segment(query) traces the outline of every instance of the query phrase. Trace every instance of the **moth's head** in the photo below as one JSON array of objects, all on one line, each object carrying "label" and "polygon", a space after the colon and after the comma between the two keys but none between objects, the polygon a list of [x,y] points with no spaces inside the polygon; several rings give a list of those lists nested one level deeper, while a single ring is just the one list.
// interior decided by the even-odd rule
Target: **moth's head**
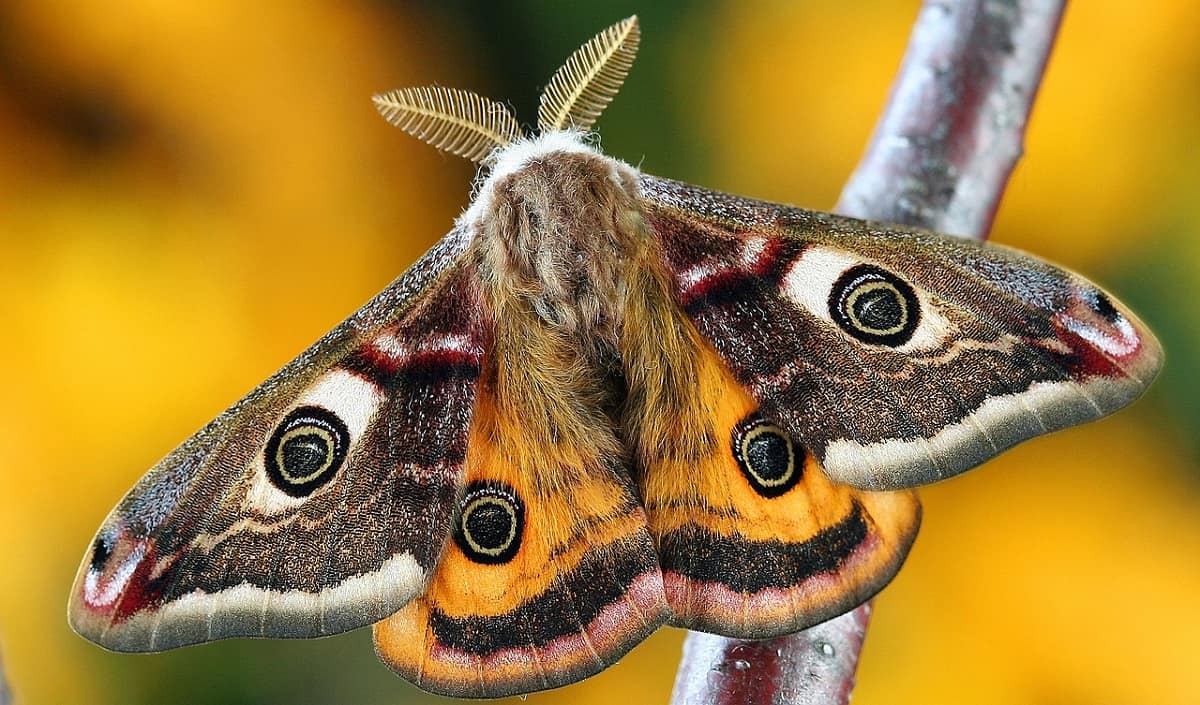
[{"label": "moth's head", "polygon": [[467,158],[491,168],[493,172],[517,170],[531,152],[542,152],[561,143],[565,151],[591,150],[579,136],[590,128],[619,90],[636,56],[640,35],[636,16],[631,16],[602,31],[573,53],[551,79],[542,94],[538,114],[539,136],[528,140],[508,106],[467,91],[438,87],[407,88],[377,95],[373,99],[378,111],[392,124],[442,150]]},{"label": "moth's head", "polygon": [[[460,223],[475,223],[501,212],[513,214],[524,213],[519,217],[545,223],[579,215],[577,208],[587,208],[577,197],[582,193],[592,194],[594,202],[604,209],[636,190],[634,169],[621,161],[604,156],[589,138],[590,133],[571,129],[545,132],[535,137],[524,138],[494,150],[489,157],[488,168],[477,182],[471,204],[461,218]],[[563,209],[562,204],[574,204],[571,208]]]}]

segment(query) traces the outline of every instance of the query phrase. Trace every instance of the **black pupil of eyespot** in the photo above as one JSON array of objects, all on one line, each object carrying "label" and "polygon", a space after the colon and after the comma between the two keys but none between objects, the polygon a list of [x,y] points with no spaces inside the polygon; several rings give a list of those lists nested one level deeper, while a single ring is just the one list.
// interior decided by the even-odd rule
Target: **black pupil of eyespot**
[{"label": "black pupil of eyespot", "polygon": [[499,565],[511,561],[520,550],[524,521],[524,508],[520,497],[511,487],[496,481],[477,481],[467,486],[461,501],[462,512],[453,535],[453,539],[466,558],[474,562],[487,565]]},{"label": "black pupil of eyespot", "polygon": [[899,277],[875,265],[859,264],[844,271],[831,288],[828,305],[831,319],[847,334],[867,344],[897,347],[908,342],[916,331],[921,319],[920,302],[912,286]]},{"label": "black pupil of eyespot", "polygon": [[795,487],[803,477],[804,457],[804,447],[795,444],[782,428],[767,421],[755,411],[746,417],[734,427],[731,440],[734,459],[743,476],[755,493],[764,498],[769,499],[783,496]]},{"label": "black pupil of eyespot", "polygon": [[865,327],[876,330],[890,330],[902,325],[904,318],[904,309],[897,293],[889,288],[880,287],[864,292],[858,296],[854,303],[854,315]]},{"label": "black pupil of eyespot", "polygon": [[765,432],[759,434],[752,439],[748,441],[746,450],[747,462],[757,475],[767,482],[777,481],[781,479],[787,474],[789,467],[790,453],[787,439],[777,433],[771,432]]},{"label": "black pupil of eyespot", "polygon": [[502,506],[492,501],[480,504],[464,518],[464,530],[478,546],[487,549],[500,549],[507,543],[512,535],[512,515]]},{"label": "black pupil of eyespot", "polygon": [[331,453],[327,438],[316,432],[312,432],[294,436],[285,442],[282,449],[282,459],[285,472],[295,477],[305,477],[318,471],[327,463]]},{"label": "black pupil of eyespot", "polygon": [[299,498],[306,497],[333,480],[345,459],[350,445],[350,435],[345,423],[332,411],[315,405],[296,408],[282,420],[269,439],[264,450],[264,463],[267,477],[276,488],[293,497]]}]

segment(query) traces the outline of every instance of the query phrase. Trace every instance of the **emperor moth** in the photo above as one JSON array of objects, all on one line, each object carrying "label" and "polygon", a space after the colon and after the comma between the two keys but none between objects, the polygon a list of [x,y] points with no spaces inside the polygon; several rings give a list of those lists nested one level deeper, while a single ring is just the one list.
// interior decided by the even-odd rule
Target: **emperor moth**
[{"label": "emperor moth", "polygon": [[640,31],[631,17],[600,33],[567,60],[543,93],[537,136],[526,137],[507,107],[464,91],[418,87],[375,97],[386,119],[441,149],[479,161],[485,171],[471,204],[443,239],[372,301],[158,463],[108,516],[84,559],[71,596],[70,619],[77,632],[115,651],[152,651],[236,636],[315,637],[373,624],[377,653],[390,667],[428,691],[489,698],[564,685],[603,669],[664,623],[748,639],[792,633],[855,607],[883,587],[901,566],[918,528],[921,509],[911,488],[965,471],[1024,439],[1114,412],[1138,397],[1162,363],[1159,344],[1130,311],[1082,277],[1006,248],[732,196],[652,176],[599,151],[586,133],[615,94],[633,62]]}]

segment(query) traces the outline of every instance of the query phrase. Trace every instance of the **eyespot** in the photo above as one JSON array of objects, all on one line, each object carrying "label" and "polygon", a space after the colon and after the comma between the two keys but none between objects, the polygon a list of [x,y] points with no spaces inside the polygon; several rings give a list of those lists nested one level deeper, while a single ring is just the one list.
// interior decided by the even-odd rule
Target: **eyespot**
[{"label": "eyespot", "polygon": [[491,482],[477,482],[468,487],[460,503],[461,509],[460,516],[454,535],[455,543],[471,561],[487,564],[497,564],[506,563],[514,557],[520,547],[524,525],[524,512],[523,503],[512,488],[501,483]]},{"label": "eyespot", "polygon": [[846,333],[864,342],[895,347],[903,344],[911,338],[920,320],[920,303],[912,287],[906,282],[879,267],[862,264],[847,269],[832,286],[828,307],[832,318]]},{"label": "eyespot", "polygon": [[294,497],[306,497],[334,477],[344,460],[349,446],[349,433],[345,424],[339,417],[326,409],[314,406],[305,406],[293,410],[278,426],[268,442],[265,451],[265,468],[269,479],[278,489]]},{"label": "eyespot", "polygon": [[732,452],[739,467],[755,491],[762,496],[770,498],[781,496],[797,484],[803,473],[803,449],[796,446],[786,432],[776,424],[766,421],[756,412],[746,417],[734,428],[732,436]]}]

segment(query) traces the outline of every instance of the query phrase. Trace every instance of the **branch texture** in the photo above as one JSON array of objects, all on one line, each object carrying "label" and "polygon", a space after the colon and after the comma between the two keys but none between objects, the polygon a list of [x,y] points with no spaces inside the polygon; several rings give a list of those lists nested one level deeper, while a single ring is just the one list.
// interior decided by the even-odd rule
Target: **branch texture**
[{"label": "branch texture", "polygon": [[889,102],[865,155],[844,189],[835,211],[846,215],[918,226],[967,237],[985,240],[1009,177],[1022,151],[1026,124],[1062,15],[1066,0],[926,0],[921,10]]},{"label": "branch texture", "polygon": [[[843,191],[835,211],[851,216],[924,227],[971,238],[985,239],[1010,175],[1021,154],[1026,124],[1064,10],[1065,0],[925,0],[920,11],[890,99],[864,157]],[[848,703],[871,609],[870,603],[798,634],[760,642],[740,641],[697,632],[688,635],[671,700],[672,705],[842,705]]]},{"label": "branch texture", "polygon": [[674,705],[707,705],[711,703],[750,705],[847,703],[854,684],[854,673],[865,635],[871,609],[870,602],[838,617],[794,635],[761,641],[741,641],[698,632],[689,633],[684,645],[683,656],[671,700]]}]

